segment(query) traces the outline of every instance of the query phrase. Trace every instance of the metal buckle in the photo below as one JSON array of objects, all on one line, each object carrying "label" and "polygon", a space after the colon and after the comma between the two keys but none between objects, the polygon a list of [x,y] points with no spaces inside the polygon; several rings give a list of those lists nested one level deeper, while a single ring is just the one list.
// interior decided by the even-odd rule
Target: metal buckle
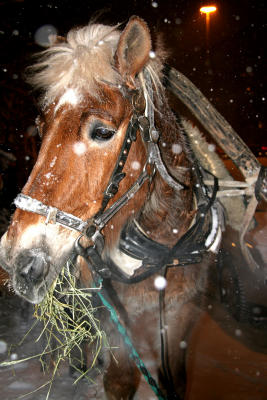
[{"label": "metal buckle", "polygon": [[46,221],[45,219],[45,223],[47,226],[50,222],[51,223],[55,224],[57,221],[56,221],[58,209],[54,207],[50,207],[52,206],[48,207]]}]

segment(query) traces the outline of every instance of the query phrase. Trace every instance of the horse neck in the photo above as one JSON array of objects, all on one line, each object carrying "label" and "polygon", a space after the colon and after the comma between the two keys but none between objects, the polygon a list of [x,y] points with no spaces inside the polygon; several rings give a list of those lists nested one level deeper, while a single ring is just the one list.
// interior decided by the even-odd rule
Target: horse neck
[{"label": "horse neck", "polygon": [[163,244],[173,246],[188,229],[194,217],[193,181],[191,163],[184,136],[179,130],[176,120],[168,105],[164,104],[161,108],[162,113],[157,113],[156,126],[161,135],[159,145],[162,158],[170,174],[186,187],[185,189],[178,191],[170,187],[167,182],[163,180],[159,173],[156,173],[152,184],[150,193],[147,201],[138,220],[139,223],[144,232],[152,239]]}]

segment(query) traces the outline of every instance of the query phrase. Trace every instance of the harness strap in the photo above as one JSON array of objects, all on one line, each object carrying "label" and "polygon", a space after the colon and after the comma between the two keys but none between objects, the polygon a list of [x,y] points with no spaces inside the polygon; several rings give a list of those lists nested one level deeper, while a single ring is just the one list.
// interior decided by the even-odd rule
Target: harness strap
[{"label": "harness strap", "polygon": [[41,215],[42,216],[46,217],[46,223],[51,222],[57,223],[70,229],[75,230],[82,233],[85,233],[88,226],[88,222],[84,221],[77,217],[71,214],[69,214],[58,209],[57,208],[48,206],[41,202],[33,198],[22,193],[17,195],[14,201],[15,206],[20,209]]},{"label": "harness strap", "polygon": [[134,113],[128,125],[123,143],[116,164],[114,168],[108,184],[104,193],[101,207],[95,217],[102,214],[108,203],[113,196],[118,192],[120,181],[124,178],[126,174],[122,172],[130,150],[132,142],[136,140],[136,134],[138,127],[138,122],[137,117]]},{"label": "harness strap", "polygon": [[101,230],[112,217],[131,199],[142,186],[146,180],[150,179],[150,176],[145,169],[136,181],[127,192],[126,192],[109,208],[100,215],[87,221],[85,221],[71,214],[62,211],[54,207],[51,207],[46,205],[40,201],[33,198],[22,193],[18,194],[14,201],[15,206],[20,209],[46,217],[46,224],[50,222],[57,223],[63,226],[81,233],[91,238],[95,234],[96,230]]}]

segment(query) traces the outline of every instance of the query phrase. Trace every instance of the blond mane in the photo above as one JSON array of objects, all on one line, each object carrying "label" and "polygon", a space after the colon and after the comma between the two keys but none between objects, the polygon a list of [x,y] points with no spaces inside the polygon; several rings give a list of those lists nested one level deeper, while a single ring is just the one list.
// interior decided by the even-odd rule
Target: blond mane
[{"label": "blond mane", "polygon": [[[117,26],[108,26],[100,24],[88,24],[90,25],[77,29],[73,29],[69,31],[65,40],[52,45],[46,50],[40,53],[39,61],[29,68],[29,75],[28,80],[34,87],[42,90],[43,94],[41,101],[42,105],[47,105],[51,103],[65,92],[69,88],[75,89],[82,93],[86,92],[93,96],[98,96],[97,85],[98,82],[103,82],[114,86],[118,86],[122,84],[122,78],[116,69],[114,63],[114,58],[121,32],[117,28]],[[161,91],[160,75],[161,65],[158,58],[154,60],[154,52],[146,67],[148,69],[157,92]],[[139,75],[139,84],[145,91],[145,84],[142,71]]]}]

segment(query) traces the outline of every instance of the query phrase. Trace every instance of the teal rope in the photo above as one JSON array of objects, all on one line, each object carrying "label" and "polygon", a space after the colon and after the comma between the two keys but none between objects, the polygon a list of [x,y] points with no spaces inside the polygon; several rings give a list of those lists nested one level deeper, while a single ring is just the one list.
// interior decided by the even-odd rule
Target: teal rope
[{"label": "teal rope", "polygon": [[[156,382],[151,375],[140,358],[132,342],[125,329],[120,322],[117,315],[116,311],[103,295],[100,291],[96,291],[103,304],[108,310],[110,314],[110,319],[116,326],[119,332],[122,336],[126,345],[130,351],[130,357],[135,361],[136,365],[143,375],[145,379],[151,387],[154,392],[157,396],[159,400],[166,400]],[[98,284],[102,282],[101,278],[98,282]]]}]

